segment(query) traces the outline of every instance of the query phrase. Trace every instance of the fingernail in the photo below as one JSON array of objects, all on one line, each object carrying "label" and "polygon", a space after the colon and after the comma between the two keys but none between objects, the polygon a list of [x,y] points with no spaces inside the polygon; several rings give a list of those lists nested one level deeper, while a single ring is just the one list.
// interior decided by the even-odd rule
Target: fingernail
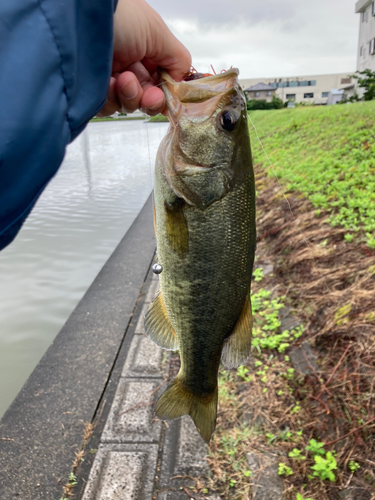
[{"label": "fingernail", "polygon": [[129,81],[122,86],[120,90],[123,95],[124,99],[130,100],[135,98],[138,94],[138,87],[137,83],[134,79],[130,79]]},{"label": "fingernail", "polygon": [[148,107],[149,110],[151,111],[155,111],[161,108],[162,106],[164,101],[164,97],[162,97],[158,99],[153,105]]}]

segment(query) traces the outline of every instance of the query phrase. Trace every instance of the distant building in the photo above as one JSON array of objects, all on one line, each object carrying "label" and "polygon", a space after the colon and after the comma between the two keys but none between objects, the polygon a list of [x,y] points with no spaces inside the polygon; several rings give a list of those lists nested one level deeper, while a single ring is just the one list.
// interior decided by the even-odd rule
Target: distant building
[{"label": "distant building", "polygon": [[331,89],[328,96],[327,105],[339,104],[338,103],[342,100],[344,92],[344,90],[335,89]]},{"label": "distant building", "polygon": [[375,1],[367,0],[358,0],[355,6],[355,12],[360,14],[360,20],[359,37],[357,59],[357,70],[362,71],[365,69],[375,70]]},{"label": "distant building", "polygon": [[[340,89],[344,85],[349,85],[353,83],[352,78],[349,76],[352,72],[323,75],[293,76],[291,77],[265,78],[240,79],[240,85],[245,92],[252,91],[259,83],[275,90],[275,95],[283,100],[283,102],[293,101],[298,103],[315,104],[320,105],[327,104],[330,91],[333,89]],[[261,97],[253,97],[258,99]]]},{"label": "distant building", "polygon": [[276,88],[270,85],[261,82],[246,89],[244,89],[245,94],[246,93],[249,100],[265,100],[268,102],[272,102],[272,97],[276,92]]}]

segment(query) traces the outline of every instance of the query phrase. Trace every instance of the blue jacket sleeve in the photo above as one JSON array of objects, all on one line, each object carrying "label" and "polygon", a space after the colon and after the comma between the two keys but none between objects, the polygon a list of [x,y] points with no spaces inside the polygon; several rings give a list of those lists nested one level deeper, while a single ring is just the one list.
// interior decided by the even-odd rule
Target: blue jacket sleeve
[{"label": "blue jacket sleeve", "polygon": [[105,102],[112,62],[113,42],[113,14],[117,0],[0,0],[0,250],[12,241],[43,190],[62,162],[66,147],[84,128],[87,123],[98,111]]}]

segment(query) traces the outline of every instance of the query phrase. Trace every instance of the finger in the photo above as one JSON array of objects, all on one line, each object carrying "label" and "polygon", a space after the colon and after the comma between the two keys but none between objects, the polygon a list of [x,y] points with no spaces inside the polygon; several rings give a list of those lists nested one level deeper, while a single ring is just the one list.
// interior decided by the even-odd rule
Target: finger
[{"label": "finger", "polygon": [[[137,106],[140,108],[146,113],[152,116],[162,111],[165,106],[165,99],[164,94],[160,88],[156,87],[153,79],[150,74],[142,63],[138,62],[129,66],[127,69],[133,73],[137,79],[140,86],[143,92],[140,96],[140,100]],[[121,96],[120,99],[122,103]]]},{"label": "finger", "polygon": [[157,21],[150,27],[151,31],[152,44],[148,49],[145,58],[155,64],[167,70],[173,79],[180,82],[184,76],[190,71],[191,65],[191,57],[190,53],[187,49],[172,33],[158,14],[156,14]]},{"label": "finger", "polygon": [[165,97],[163,91],[159,88],[154,86],[150,87],[144,91],[143,96],[141,100],[141,109],[146,113],[151,116],[153,116],[163,112],[165,107]]},{"label": "finger", "polygon": [[139,109],[142,96],[143,96],[143,91],[141,86],[135,74],[131,71],[125,71],[117,76],[116,81],[116,87],[118,100],[125,111],[131,113],[138,109]]},{"label": "finger", "polygon": [[97,115],[99,117],[104,117],[109,116],[116,112],[116,111],[120,111],[121,106],[117,98],[116,87],[116,79],[111,76],[108,90],[107,99],[104,105],[100,111]]}]

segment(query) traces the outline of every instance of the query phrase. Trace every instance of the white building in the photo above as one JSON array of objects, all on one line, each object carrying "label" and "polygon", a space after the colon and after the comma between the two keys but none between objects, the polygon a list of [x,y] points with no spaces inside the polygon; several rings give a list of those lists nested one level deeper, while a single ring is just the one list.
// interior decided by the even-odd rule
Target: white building
[{"label": "white building", "polygon": [[294,101],[299,103],[303,102],[307,104],[327,104],[330,91],[333,89],[340,89],[345,85],[352,84],[352,79],[349,75],[354,71],[348,71],[347,73],[343,73],[324,75],[316,75],[298,76],[271,78],[240,79],[240,84],[243,90],[247,89],[261,83],[268,85],[276,89],[276,96],[280,98],[285,102],[290,101]]},{"label": "white building", "polygon": [[357,70],[362,71],[365,69],[369,69],[375,72],[375,1],[367,0],[358,0],[355,6],[355,12],[360,14],[359,40],[358,44],[357,63]]}]

